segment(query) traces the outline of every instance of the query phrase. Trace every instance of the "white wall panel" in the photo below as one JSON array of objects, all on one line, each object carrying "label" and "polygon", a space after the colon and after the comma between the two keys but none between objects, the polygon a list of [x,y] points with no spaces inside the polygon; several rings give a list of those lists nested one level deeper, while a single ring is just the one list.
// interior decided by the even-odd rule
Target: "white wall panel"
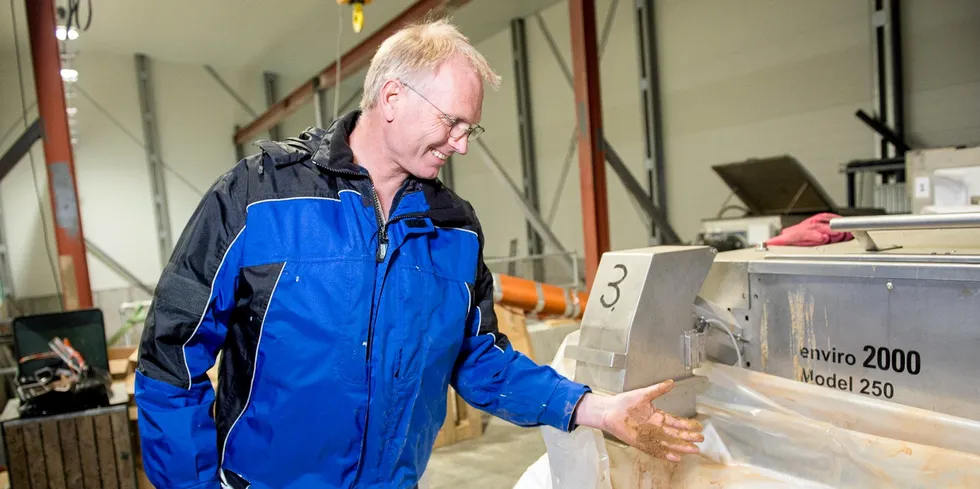
[{"label": "white wall panel", "polygon": [[930,147],[980,144],[980,2],[973,0],[936,0],[927,2],[903,1],[903,47],[905,59],[906,107],[906,127],[909,144],[914,147]]},{"label": "white wall panel", "polygon": [[855,110],[871,107],[869,10],[866,3],[843,0],[817,2],[756,0],[737,2],[700,0],[680,2],[656,2],[657,10],[663,89],[665,143],[670,220],[683,240],[695,238],[702,219],[715,216],[730,191],[709,167],[717,164],[787,154],[798,159],[838,203],[845,204],[845,180],[838,167],[852,159],[873,157],[872,134],[854,115]]}]

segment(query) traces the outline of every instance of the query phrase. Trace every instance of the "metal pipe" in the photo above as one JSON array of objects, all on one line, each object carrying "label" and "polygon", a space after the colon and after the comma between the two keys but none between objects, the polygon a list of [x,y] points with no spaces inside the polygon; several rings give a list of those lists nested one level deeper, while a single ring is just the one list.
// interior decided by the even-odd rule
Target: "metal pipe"
[{"label": "metal pipe", "polygon": [[838,231],[862,231],[895,230],[947,229],[980,228],[980,212],[968,213],[909,215],[859,216],[837,218],[830,220],[830,229]]},{"label": "metal pipe", "polygon": [[53,1],[26,1],[26,7],[35,85],[38,102],[39,116],[42,122],[44,151],[46,162],[50,202],[54,217],[54,226],[60,273],[61,296],[64,310],[86,309],[93,307],[93,302],[78,195],[63,81],[61,75],[61,60],[57,38],[53,35],[56,25]]},{"label": "metal pipe", "polygon": [[538,316],[581,319],[588,300],[588,294],[571,288],[565,288],[503,274],[493,274],[494,290],[494,302],[504,306],[515,307]]}]

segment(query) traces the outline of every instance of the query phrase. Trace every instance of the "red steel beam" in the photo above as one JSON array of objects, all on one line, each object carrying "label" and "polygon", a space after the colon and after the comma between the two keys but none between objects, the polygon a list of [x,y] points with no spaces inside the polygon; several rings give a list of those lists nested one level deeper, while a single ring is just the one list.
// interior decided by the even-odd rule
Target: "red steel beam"
[{"label": "red steel beam", "polygon": [[55,35],[56,25],[53,1],[48,0],[25,0],[38,108],[43,130],[43,146],[45,155],[50,199],[53,211],[63,305],[65,310],[71,310],[91,308],[93,304],[81,218],[67,115],[58,42]]},{"label": "red steel beam", "polygon": [[578,125],[578,147],[582,211],[583,215],[583,232],[585,240],[585,270],[586,286],[591,288],[602,254],[610,250],[609,220],[603,139],[601,98],[600,93],[598,45],[597,41],[595,4],[594,0],[569,0],[570,23],[575,102]]},{"label": "red steel beam", "polygon": [[[384,40],[391,36],[408,23],[419,21],[425,18],[441,16],[469,2],[471,0],[418,0],[358,45],[352,48],[341,57],[340,78],[342,80],[368,66],[371,59]],[[335,61],[285,97],[270,107],[249,124],[237,130],[233,140],[237,144],[246,144],[259,135],[267,131],[304,105],[310,102],[317,89],[329,89],[337,84],[337,67]]]}]

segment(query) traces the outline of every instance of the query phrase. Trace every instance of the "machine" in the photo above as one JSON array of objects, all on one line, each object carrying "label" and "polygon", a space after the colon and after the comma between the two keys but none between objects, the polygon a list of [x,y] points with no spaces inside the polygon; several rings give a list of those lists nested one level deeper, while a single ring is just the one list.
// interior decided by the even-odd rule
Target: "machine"
[{"label": "machine", "polygon": [[[711,246],[721,252],[757,246],[778,235],[782,229],[794,225],[815,214],[827,212],[843,216],[883,214],[883,209],[866,209],[838,206],[815,178],[793,156],[780,156],[716,165],[712,168],[731,190],[733,196],[737,196],[744,206],[730,205],[723,208],[716,217],[703,220],[697,243]],[[727,211],[740,208],[744,215],[732,217]]]},{"label": "machine", "polygon": [[907,192],[911,200],[912,212],[918,214],[924,213],[973,212],[980,210],[980,147],[945,147],[910,151],[905,157],[905,168],[907,176]]},{"label": "machine", "polygon": [[[825,395],[855,411],[827,415],[844,417],[814,432],[821,434],[839,427],[859,431],[860,409],[885,410],[897,419],[914,419],[928,437],[950,425],[966,434],[980,426],[980,384],[973,378],[980,366],[980,213],[843,217],[831,221],[832,229],[853,232],[857,240],[814,248],[746,249],[719,253],[707,246],[655,247],[604,254],[584,314],[577,344],[568,344],[563,358],[574,361],[574,378],[599,392],[618,393],[672,379],[677,382],[673,391],[656,402],[658,408],[683,416],[696,416],[706,379],[696,372],[703,363],[733,365],[792,386],[802,382],[814,388],[793,395]],[[836,482],[850,477],[842,460],[867,455],[876,444],[857,449],[841,442],[840,433],[827,434],[833,442],[808,446],[813,459],[785,456],[778,462],[808,481],[807,466],[828,453],[835,453]],[[746,459],[772,462],[785,447],[757,443]],[[864,477],[891,476],[864,462],[852,464]],[[968,442],[958,448],[980,462],[980,444]],[[789,435],[772,438],[771,443],[791,443],[808,438]],[[786,405],[810,406],[809,401],[787,395]],[[625,451],[610,448],[609,457],[623,459]],[[755,411],[747,408],[742,414],[752,421]],[[769,415],[782,416],[783,405]],[[901,476],[911,481],[918,475],[907,473]],[[880,422],[881,415],[864,416]],[[801,426],[812,419],[800,416]]]},{"label": "machine", "polygon": [[[980,251],[980,231],[962,230],[959,246],[944,246],[945,235],[927,229],[980,228],[980,213],[963,214],[848,217],[831,220],[832,229],[854,232],[859,240],[816,248],[751,249],[717,254],[709,246],[659,247],[608,253],[603,257],[582,322],[580,345],[568,348],[567,357],[578,361],[576,379],[610,392],[621,392],[668,379],[694,378],[690,371],[707,358],[779,376],[885,399],[898,403],[980,420],[980,383],[966,381],[969,372],[980,370],[980,279],[980,256],[968,248]],[[872,240],[869,231],[908,231]],[[693,414],[693,402],[677,410]]]}]

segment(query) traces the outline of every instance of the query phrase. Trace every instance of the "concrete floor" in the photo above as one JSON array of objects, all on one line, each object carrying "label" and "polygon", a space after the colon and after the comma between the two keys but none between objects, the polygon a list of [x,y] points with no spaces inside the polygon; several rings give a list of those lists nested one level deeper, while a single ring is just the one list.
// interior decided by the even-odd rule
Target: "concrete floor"
[{"label": "concrete floor", "polygon": [[483,436],[438,449],[434,451],[427,468],[426,476],[432,489],[466,488],[471,489],[511,489],[530,465],[547,451],[539,428],[521,428],[496,418],[491,418]]}]

